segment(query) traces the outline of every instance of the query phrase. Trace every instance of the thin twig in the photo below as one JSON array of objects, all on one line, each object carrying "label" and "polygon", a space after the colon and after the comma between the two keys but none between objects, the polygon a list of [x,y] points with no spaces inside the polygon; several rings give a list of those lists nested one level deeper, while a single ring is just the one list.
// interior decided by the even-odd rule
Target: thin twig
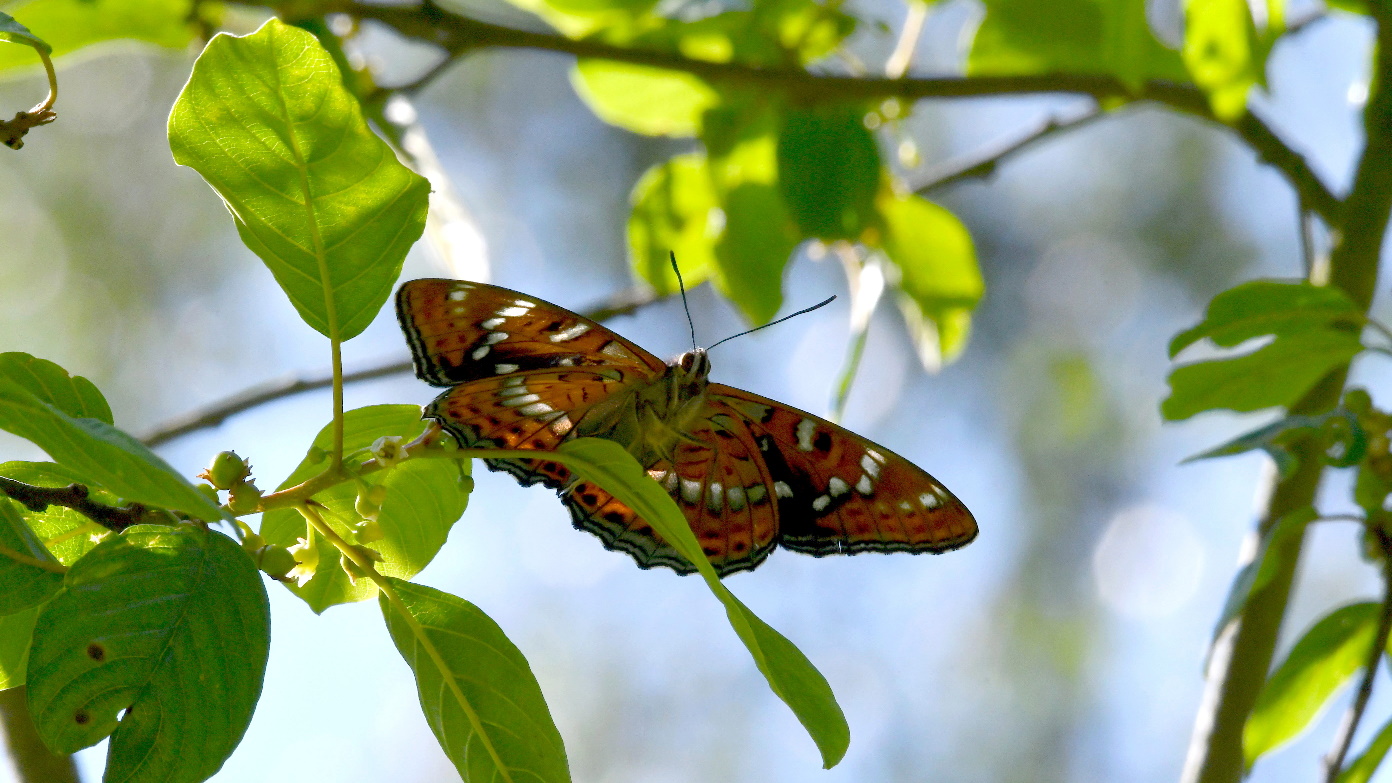
[{"label": "thin twig", "polygon": [[921,195],[967,179],[986,178],[994,174],[1000,163],[1007,158],[1059,133],[1080,128],[1108,115],[1094,105],[1086,111],[1071,117],[1048,116],[1010,139],[1004,140],[980,150],[943,163],[934,171],[929,172],[920,183],[912,186],[912,190]]},{"label": "thin twig", "polygon": [[33,512],[41,512],[52,506],[70,508],[108,529],[118,532],[146,520],[147,510],[142,504],[132,503],[118,508],[91,500],[87,486],[75,484],[57,488],[31,485],[0,476],[0,493],[12,498]]},{"label": "thin twig", "polygon": [[1385,561],[1392,553],[1392,543],[1383,532],[1374,529],[1380,543],[1384,560],[1384,593],[1378,624],[1354,701],[1345,715],[1337,733],[1333,748],[1324,761],[1326,783],[1336,783],[1354,736],[1371,696],[1375,677],[1380,660],[1385,653],[1389,635],[1392,631],[1392,564]]},{"label": "thin twig", "polygon": [[[153,447],[190,433],[219,425],[230,417],[273,401],[308,392],[331,387],[333,382],[332,373],[323,372],[309,377],[295,377],[259,384],[158,426],[142,438],[143,444]],[[648,289],[633,288],[617,293],[607,301],[583,314],[590,319],[600,321],[633,312],[662,298]],[[411,360],[398,360],[343,375],[343,384],[357,383],[406,373],[414,369]]]}]

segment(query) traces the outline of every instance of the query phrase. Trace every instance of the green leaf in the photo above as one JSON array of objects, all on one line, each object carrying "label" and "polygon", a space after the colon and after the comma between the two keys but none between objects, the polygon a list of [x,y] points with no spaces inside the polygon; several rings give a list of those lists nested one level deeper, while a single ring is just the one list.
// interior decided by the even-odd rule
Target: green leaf
[{"label": "green leaf", "polygon": [[1224,606],[1214,630],[1211,643],[1215,643],[1227,625],[1244,611],[1251,596],[1263,590],[1298,551],[1290,548],[1287,544],[1302,537],[1307,525],[1318,517],[1318,512],[1312,507],[1306,506],[1282,516],[1261,539],[1260,548],[1255,557],[1238,571],[1233,580]]},{"label": "green leaf", "polygon": [[[1342,11],[1347,13],[1356,14],[1367,16],[1370,12],[1368,5],[1367,0],[1325,0],[1325,5],[1328,9]],[[1344,783],[1341,779],[1340,783]]]},{"label": "green leaf", "polygon": [[474,605],[454,595],[388,577],[402,605],[393,604],[385,593],[378,599],[392,639],[415,674],[422,709],[435,736],[464,781],[537,781],[541,783],[562,783],[570,780],[563,740],[552,719],[540,687],[526,659],[495,622]]},{"label": "green leaf", "polygon": [[817,745],[827,769],[840,762],[849,744],[849,728],[827,681],[798,648],[750,611],[721,583],[675,502],[641,467],[623,447],[611,441],[595,438],[581,438],[563,443],[558,451],[568,469],[581,479],[596,483],[638,513],[665,541],[695,565],[711,590],[726,608],[728,620],[749,651],[775,694],[787,703]]},{"label": "green leaf", "polygon": [[52,405],[64,413],[75,418],[93,418],[109,424],[114,424],[112,413],[103,395],[92,382],[81,376],[71,376],[57,364],[22,352],[0,353],[0,378],[8,378],[26,389],[37,398]]},{"label": "green leaf", "polygon": [[891,279],[912,306],[906,317],[925,366],[935,368],[957,356],[964,349],[972,313],[984,292],[984,284],[970,235],[959,219],[948,210],[921,197],[889,195],[879,200],[880,219],[884,227],[882,248],[891,265]]},{"label": "green leaf", "polygon": [[986,15],[977,32],[966,65],[969,75],[1016,75],[1066,73],[1110,75],[1135,88],[1149,78],[1185,82],[1187,75],[1179,54],[1165,47],[1155,36],[1146,19],[1145,3],[1135,0],[984,0]]},{"label": "green leaf", "polygon": [[725,230],[715,248],[716,260],[720,273],[715,282],[721,293],[735,303],[753,324],[763,324],[772,319],[782,305],[782,276],[789,259],[801,240],[792,224],[791,218],[775,186],[755,183],[742,183],[729,191],[724,198]]},{"label": "green leaf", "polygon": [[249,557],[230,538],[194,525],[169,526],[139,525],[102,543],[72,568],[61,591],[44,607],[37,621],[29,662],[28,700],[37,730],[47,746],[56,753],[72,753],[111,736],[105,779],[131,782],[201,781],[218,770],[243,736],[261,690],[269,646],[269,605],[263,584]]},{"label": "green leaf", "polygon": [[699,152],[678,156],[654,167],[644,174],[632,191],[633,210],[629,218],[627,231],[631,263],[636,274],[660,292],[677,292],[678,284],[670,265],[669,253],[675,255],[687,286],[693,287],[709,278],[716,270],[714,244],[723,231],[724,214],[720,209],[713,190],[705,156]]},{"label": "green leaf", "polygon": [[[95,546],[94,537],[104,537],[110,532],[79,512],[67,508],[51,506],[41,513],[15,506],[45,548],[63,565],[70,566]],[[64,487],[76,483],[84,483],[83,477],[71,470],[53,463],[12,461],[0,465],[0,476],[40,487]],[[89,487],[89,499],[107,505],[120,505],[120,498],[98,487]]]},{"label": "green leaf", "polygon": [[1208,95],[1211,107],[1219,119],[1229,122],[1236,120],[1246,109],[1247,96],[1252,87],[1264,81],[1265,61],[1275,37],[1275,30],[1264,36],[1257,29],[1247,0],[1187,0],[1185,10],[1185,34],[1182,56],[1194,83]]},{"label": "green leaf", "polygon": [[[0,616],[14,613],[43,603],[58,590],[63,581],[63,575],[54,571],[12,559],[6,552],[0,552]],[[0,546],[15,553],[57,566],[58,562],[39,542],[20,514],[18,504],[0,497]]]},{"label": "green leaf", "polygon": [[572,72],[571,79],[577,93],[601,120],[637,133],[653,136],[688,137],[696,135],[703,114],[719,102],[720,94],[706,82],[691,74],[605,60],[580,59]]},{"label": "green leaf", "polygon": [[[182,49],[194,39],[195,29],[191,21],[191,0],[33,0],[22,4],[7,4],[7,10],[20,15],[29,29],[51,46],[53,57],[65,55],[95,44],[118,40],[136,40],[171,49]],[[0,69],[34,66],[38,63],[32,53],[0,46]]]},{"label": "green leaf", "polygon": [[1367,783],[1381,764],[1392,744],[1392,720],[1389,720],[1381,729],[1362,754],[1349,763],[1337,778],[1337,783]]},{"label": "green leaf", "polygon": [[1318,329],[1346,331],[1363,323],[1363,314],[1342,290],[1327,286],[1315,286],[1305,281],[1253,280],[1218,294],[1209,305],[1204,318],[1199,324],[1178,334],[1171,341],[1169,349],[1171,359],[1185,348],[1204,338],[1208,338],[1221,347],[1234,347],[1247,340],[1266,335],[1291,335]]},{"label": "green leaf", "polygon": [[1169,379],[1172,394],[1162,402],[1161,411],[1167,419],[1180,420],[1208,410],[1223,409],[1245,412],[1292,404],[1328,373],[1350,361],[1361,349],[1357,335],[1348,332],[1316,331],[1285,336],[1255,351],[1233,358],[1182,365],[1172,370]]},{"label": "green leaf", "polygon": [[783,116],[777,142],[777,160],[779,189],[788,210],[804,234],[828,240],[857,240],[876,217],[875,196],[880,186],[881,164],[877,141],[864,123],[866,108],[859,105],[833,104],[788,110]]},{"label": "green leaf", "polygon": [[[408,461],[389,470],[367,476],[368,481],[388,488],[378,521],[385,538],[367,544],[385,558],[376,567],[384,575],[411,578],[431,561],[445,541],[453,524],[463,515],[472,486],[469,460],[424,459]],[[425,430],[420,407],[411,405],[378,405],[347,411],[344,422],[344,452],[366,449],[379,437],[401,437],[407,443]],[[320,561],[316,576],[303,586],[289,586],[318,613],[333,605],[372,598],[378,590],[369,579],[352,582],[338,564],[340,553],[331,543],[315,536]],[[314,498],[328,509],[323,518],[338,534],[352,540],[351,525],[361,520],[354,508],[358,490],[353,482],[345,482],[317,494]],[[275,509],[264,514],[260,533],[267,542],[289,547],[308,534],[305,519],[293,509]],[[329,465],[327,453],[332,445],[332,425],[326,425],[316,437],[310,453],[278,489],[294,486],[324,471]],[[361,452],[350,460],[361,463],[370,455]]]},{"label": "green leaf", "polygon": [[1250,768],[1257,758],[1294,738],[1314,720],[1331,698],[1367,661],[1376,628],[1379,605],[1369,602],[1343,607],[1322,618],[1298,641],[1264,686],[1244,729],[1243,740],[1246,767]]},{"label": "green leaf", "polygon": [[85,478],[84,483],[94,482],[127,500],[182,511],[208,521],[220,519],[222,512],[164,461],[134,438],[99,419],[75,418],[33,395],[28,389],[9,378],[0,376],[0,428],[32,441],[56,460]]},{"label": "green leaf", "polygon": [[1288,445],[1298,439],[1318,434],[1326,416],[1303,416],[1297,415],[1284,417],[1272,423],[1243,434],[1207,451],[1185,458],[1181,464],[1218,457],[1235,455],[1255,450],[1265,451],[1272,459],[1282,477],[1292,475],[1299,463]]},{"label": "green leaf", "polygon": [[25,684],[29,652],[36,619],[43,606],[34,606],[15,613],[0,617],[0,691]]},{"label": "green leaf", "polygon": [[347,340],[364,330],[389,296],[406,253],[423,231],[430,184],[398,161],[391,149],[368,128],[357,100],[344,87],[336,65],[312,34],[273,19],[249,37],[216,36],[201,55],[169,118],[169,137],[175,160],[198,171],[223,198],[245,244],[264,261],[307,324],[331,339]]},{"label": "green leaf", "polygon": [[35,35],[25,26],[7,14],[0,12],[0,41],[28,46],[46,53],[52,53],[52,47],[47,43]]}]

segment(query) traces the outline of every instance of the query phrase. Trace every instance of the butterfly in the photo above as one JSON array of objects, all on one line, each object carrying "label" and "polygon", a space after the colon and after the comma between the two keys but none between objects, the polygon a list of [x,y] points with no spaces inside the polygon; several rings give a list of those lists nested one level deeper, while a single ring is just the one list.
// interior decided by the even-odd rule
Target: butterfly
[{"label": "butterfly", "polygon": [[708,559],[721,576],[757,567],[778,546],[816,556],[870,552],[942,552],[967,545],[977,535],[977,523],[964,505],[931,475],[889,450],[821,418],[749,392],[709,381],[710,361],[704,349],[688,351],[669,364],[594,321],[529,295],[482,283],[423,278],[403,284],[396,297],[397,315],[410,347],[417,376],[431,385],[449,387],[422,412],[465,447],[538,451],[537,458],[484,460],[491,469],[509,472],[524,485],[542,484],[558,491],[578,528],[597,535],[607,548],[630,554],[642,569],[664,566],[686,575],[696,569],[632,510],[597,485],[576,479],[547,454],[569,438],[602,437],[624,445],[677,502]]}]

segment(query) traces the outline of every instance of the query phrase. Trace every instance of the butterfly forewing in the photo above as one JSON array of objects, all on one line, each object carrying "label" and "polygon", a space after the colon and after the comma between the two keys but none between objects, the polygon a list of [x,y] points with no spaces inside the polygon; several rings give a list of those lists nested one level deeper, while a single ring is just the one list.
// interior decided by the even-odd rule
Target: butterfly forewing
[{"label": "butterfly forewing", "polygon": [[666,367],[661,360],[591,320],[543,300],[487,284],[441,279],[421,279],[404,283],[397,294],[397,315],[412,351],[417,376],[433,385],[444,386],[523,371],[567,367],[608,366],[645,371],[655,377]]}]

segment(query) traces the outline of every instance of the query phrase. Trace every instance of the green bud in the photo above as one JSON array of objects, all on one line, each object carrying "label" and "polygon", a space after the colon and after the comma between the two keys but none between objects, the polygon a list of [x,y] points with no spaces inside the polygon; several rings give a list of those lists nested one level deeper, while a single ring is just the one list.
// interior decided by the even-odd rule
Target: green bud
[{"label": "green bud", "polygon": [[266,545],[264,538],[256,533],[252,532],[245,535],[241,545],[244,550],[250,553],[254,553],[257,550]]},{"label": "green bud", "polygon": [[1362,416],[1367,413],[1372,409],[1372,402],[1369,394],[1364,388],[1351,388],[1345,394],[1343,400],[1343,407],[1345,408],[1356,416]]},{"label": "green bud", "polygon": [[235,515],[252,513],[257,510],[262,493],[255,485],[249,482],[243,482],[237,484],[231,489],[228,502],[228,508]]},{"label": "green bud", "polygon": [[213,487],[223,490],[229,490],[246,479],[250,472],[250,466],[233,451],[223,451],[215,455],[209,467],[200,477],[209,481]]},{"label": "green bud", "polygon": [[259,569],[276,579],[284,579],[297,565],[295,557],[284,547],[276,545],[266,545],[261,547],[254,553],[253,558]]},{"label": "green bud", "polygon": [[221,505],[221,501],[218,489],[208,484],[201,483],[195,486],[198,491],[216,505]]}]

